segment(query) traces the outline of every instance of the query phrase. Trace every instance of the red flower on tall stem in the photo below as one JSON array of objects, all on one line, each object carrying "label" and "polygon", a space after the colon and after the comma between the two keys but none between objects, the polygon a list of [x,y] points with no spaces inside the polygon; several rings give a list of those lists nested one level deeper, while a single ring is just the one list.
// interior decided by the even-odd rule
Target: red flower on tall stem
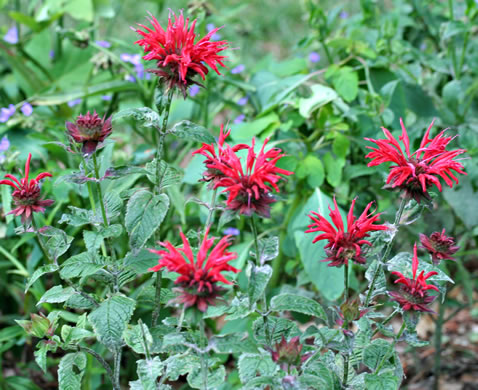
[{"label": "red flower on tall stem", "polygon": [[189,18],[185,19],[182,13],[177,17],[173,12],[174,20],[169,16],[167,27],[165,31],[155,17],[148,18],[153,28],[140,24],[138,25],[145,30],[135,29],[135,31],[143,37],[134,43],[143,47],[146,54],[143,58],[147,60],[156,60],[158,68],[147,70],[165,79],[168,88],[178,87],[186,98],[187,87],[192,84],[202,85],[191,78],[198,74],[204,81],[208,71],[207,65],[219,74],[218,65],[225,67],[223,62],[226,57],[218,54],[229,46],[227,41],[211,41],[212,36],[220,29],[215,28],[202,38],[195,42],[197,36],[195,31],[196,19],[189,26]]},{"label": "red flower on tall stem", "polygon": [[420,202],[422,198],[429,199],[428,188],[434,184],[440,192],[442,188],[439,178],[443,179],[448,186],[452,187],[454,182],[458,185],[458,180],[452,171],[467,175],[463,170],[463,165],[454,158],[467,151],[463,149],[447,151],[446,147],[454,137],[445,137],[446,128],[433,138],[428,137],[434,121],[429,126],[421,142],[419,149],[411,154],[408,135],[402,120],[400,119],[402,134],[399,138],[405,147],[405,155],[399,143],[386,128],[381,127],[387,139],[376,140],[368,138],[364,138],[376,144],[378,148],[366,147],[373,150],[364,157],[372,159],[368,166],[374,166],[389,162],[395,163],[391,167],[386,183],[391,184],[391,188],[398,188],[404,191],[407,196]]},{"label": "red flower on tall stem", "polygon": [[282,370],[288,372],[291,367],[299,368],[313,353],[309,352],[309,353],[302,354],[303,345],[300,342],[299,336],[295,336],[288,341],[285,338],[283,334],[279,343],[276,343],[274,348],[267,348],[271,354],[272,359],[275,363],[279,364]]},{"label": "red flower on tall stem", "polygon": [[159,255],[158,265],[148,270],[156,272],[164,268],[171,272],[175,272],[181,275],[176,279],[175,284],[179,286],[177,290],[181,293],[176,302],[184,304],[186,308],[192,306],[196,307],[204,313],[209,305],[215,305],[218,297],[224,289],[217,284],[219,282],[226,284],[234,284],[225,278],[221,273],[225,271],[237,272],[241,271],[228,264],[228,262],[237,258],[237,253],[226,251],[230,244],[228,240],[230,236],[224,236],[209,253],[209,251],[213,246],[215,238],[208,238],[209,229],[208,227],[196,257],[193,253],[188,240],[181,231],[180,234],[183,244],[183,248],[176,248],[169,242],[163,242],[159,243],[167,250],[149,250]]},{"label": "red flower on tall stem", "polygon": [[436,232],[432,233],[429,237],[424,234],[419,234],[420,241],[422,245],[422,248],[426,249],[431,256],[434,264],[437,265],[439,264],[441,260],[456,260],[451,256],[459,250],[459,247],[455,245],[455,241],[453,237],[447,236],[445,233],[445,229],[443,229],[442,232]]},{"label": "red flower on tall stem", "polygon": [[88,110],[87,115],[79,115],[74,123],[66,122],[66,127],[68,131],[68,135],[76,142],[82,145],[82,153],[90,155],[95,152],[99,144],[103,142],[112,132],[111,117],[104,119],[107,117],[100,118],[95,110],[92,115]]},{"label": "red flower on tall stem", "polygon": [[428,296],[428,290],[433,290],[438,292],[439,290],[435,285],[427,284],[426,280],[431,277],[438,274],[436,271],[431,271],[426,274],[425,275],[423,270],[417,277],[417,273],[419,262],[417,255],[417,246],[415,243],[414,248],[414,253],[412,261],[412,279],[408,278],[398,271],[393,271],[392,274],[400,277],[393,283],[402,285],[399,291],[392,291],[388,293],[393,299],[401,305],[404,310],[410,310],[434,313],[428,306],[430,304],[436,299],[436,296]]},{"label": "red flower on tall stem", "polygon": [[40,199],[41,194],[39,181],[46,177],[53,177],[49,172],[40,173],[35,179],[29,179],[31,155],[29,153],[25,166],[25,177],[19,180],[10,174],[6,174],[5,177],[11,180],[0,180],[0,184],[8,185],[14,188],[12,196],[16,208],[8,213],[17,216],[21,216],[22,224],[31,221],[34,212],[44,213],[46,207],[51,206],[54,202],[53,200],[45,199]]},{"label": "red flower on tall stem", "polygon": [[313,243],[322,240],[328,240],[328,242],[324,247],[327,257],[323,262],[330,261],[329,266],[334,266],[339,267],[344,264],[348,265],[348,261],[351,260],[360,264],[365,264],[367,260],[363,257],[362,248],[363,245],[373,245],[365,239],[373,231],[388,230],[387,226],[374,224],[380,218],[380,213],[373,215],[375,212],[368,212],[374,202],[370,202],[362,213],[359,218],[354,217],[353,212],[356,199],[353,200],[347,216],[347,232],[342,220],[335,197],[333,200],[335,208],[333,211],[329,205],[329,215],[335,227],[326,220],[323,216],[316,212],[312,212],[309,216],[312,219],[313,223],[309,225],[305,233],[320,232],[324,232],[314,238]]}]

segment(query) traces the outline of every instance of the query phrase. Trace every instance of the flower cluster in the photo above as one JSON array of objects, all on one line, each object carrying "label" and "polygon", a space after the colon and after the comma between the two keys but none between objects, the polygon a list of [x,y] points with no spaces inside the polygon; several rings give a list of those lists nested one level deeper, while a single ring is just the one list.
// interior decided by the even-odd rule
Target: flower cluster
[{"label": "flower cluster", "polygon": [[8,185],[14,188],[12,195],[13,200],[16,206],[9,214],[13,214],[16,216],[21,216],[22,223],[26,223],[30,221],[34,212],[44,212],[46,207],[51,206],[54,202],[53,200],[45,199],[40,199],[40,180],[46,177],[53,177],[49,172],[40,173],[36,178],[32,179],[29,178],[31,155],[29,153],[25,166],[25,177],[19,180],[12,175],[8,174],[4,176],[8,179],[0,180],[0,184]]},{"label": "flower cluster", "polygon": [[429,290],[440,291],[435,285],[427,284],[426,280],[431,277],[438,274],[436,271],[431,271],[426,274],[425,275],[423,270],[417,277],[417,273],[419,262],[417,255],[417,246],[415,243],[414,248],[414,253],[412,261],[412,278],[408,278],[398,271],[393,271],[392,274],[399,277],[395,282],[395,284],[401,284],[400,289],[401,290],[388,292],[392,298],[392,299],[400,304],[404,310],[411,310],[434,313],[428,306],[435,300],[436,296],[427,295]]},{"label": "flower cluster", "polygon": [[180,287],[177,289],[180,293],[176,302],[183,303],[186,308],[194,306],[204,313],[209,305],[214,305],[218,297],[223,290],[217,283],[232,284],[232,282],[226,279],[221,273],[225,271],[239,272],[240,271],[227,263],[237,258],[237,253],[226,251],[230,244],[228,241],[230,236],[225,236],[212,249],[215,238],[208,238],[209,229],[207,229],[203,240],[196,256],[194,255],[188,240],[181,231],[180,234],[183,244],[183,248],[176,248],[169,242],[162,242],[160,243],[166,250],[151,250],[151,252],[159,255],[158,265],[148,270],[157,272],[164,268],[171,272],[175,272],[181,274],[174,283]]},{"label": "flower cluster", "polygon": [[281,369],[288,372],[291,367],[300,368],[301,364],[307,360],[313,353],[308,353],[302,354],[303,345],[299,342],[299,336],[293,337],[288,342],[282,334],[281,342],[275,344],[275,348],[268,350],[271,354],[272,360],[280,365]]},{"label": "flower cluster", "polygon": [[177,17],[173,12],[174,22],[169,15],[167,27],[165,31],[154,16],[149,20],[152,25],[152,29],[144,25],[138,25],[146,31],[138,29],[134,30],[143,37],[134,43],[143,47],[146,54],[143,59],[157,61],[157,69],[147,70],[163,78],[168,88],[180,88],[185,98],[188,85],[200,84],[192,79],[197,73],[204,80],[208,70],[207,65],[219,74],[218,65],[225,67],[223,61],[226,57],[218,54],[229,46],[226,41],[213,41],[212,38],[219,28],[215,28],[195,43],[196,37],[195,29],[196,19],[189,26],[189,18],[185,19],[182,13]]},{"label": "flower cluster", "polygon": [[455,245],[455,241],[453,237],[450,237],[445,234],[445,229],[443,229],[442,232],[436,232],[432,233],[429,237],[423,234],[419,234],[420,241],[422,245],[422,248],[426,249],[431,256],[432,260],[435,265],[439,264],[441,260],[456,260],[451,256],[458,251],[459,247]]},{"label": "flower cluster", "polygon": [[382,128],[387,139],[376,140],[364,138],[376,144],[378,148],[366,147],[373,150],[364,157],[372,159],[368,166],[374,166],[389,162],[395,163],[390,169],[386,183],[391,184],[392,188],[399,188],[409,197],[419,202],[424,198],[429,200],[428,188],[434,184],[441,191],[442,187],[439,178],[443,179],[448,186],[453,187],[453,181],[458,184],[458,180],[452,171],[467,175],[463,170],[463,165],[454,158],[467,151],[463,149],[447,151],[446,147],[454,137],[445,137],[445,129],[433,138],[428,137],[434,122],[430,124],[421,142],[418,150],[411,154],[408,134],[401,118],[402,134],[399,138],[403,143],[405,149],[404,153],[399,143],[387,129]]},{"label": "flower cluster", "polygon": [[89,155],[95,152],[99,144],[105,140],[112,132],[111,117],[107,119],[99,117],[95,110],[92,115],[88,110],[87,115],[79,115],[77,118],[75,123],[66,122],[66,127],[68,131],[68,134],[73,140],[82,145],[82,153]]},{"label": "flower cluster", "polygon": [[[232,147],[223,143],[229,132],[224,135],[221,131],[218,147],[218,153],[215,152],[214,145],[203,144],[201,148],[195,152],[203,155],[207,158],[205,162],[207,170],[204,174],[204,180],[211,182],[214,189],[224,188],[223,192],[227,193],[226,206],[231,210],[249,216],[255,213],[264,217],[270,217],[270,206],[275,200],[271,193],[272,189],[279,192],[277,183],[282,177],[278,175],[290,175],[294,173],[275,166],[284,155],[279,148],[274,148],[264,151],[269,139],[268,137],[257,155],[254,150],[255,142],[253,138],[251,146],[242,144]],[[244,170],[240,158],[235,152],[241,149],[247,149],[246,165]]]},{"label": "flower cluster", "polygon": [[348,261],[352,260],[357,263],[365,265],[366,261],[362,254],[362,246],[365,245],[371,246],[372,244],[365,239],[373,231],[386,230],[387,226],[374,224],[379,220],[380,213],[374,215],[374,212],[368,213],[373,203],[369,203],[358,219],[353,214],[355,203],[355,199],[353,200],[347,216],[347,231],[345,228],[336,201],[335,196],[333,201],[335,206],[333,211],[329,205],[329,215],[331,220],[335,227],[330,223],[323,216],[316,212],[312,212],[309,216],[314,222],[308,226],[306,233],[323,232],[313,239],[313,243],[322,240],[329,240],[324,248],[327,256],[323,261],[330,261],[329,266],[337,266],[348,265]]}]

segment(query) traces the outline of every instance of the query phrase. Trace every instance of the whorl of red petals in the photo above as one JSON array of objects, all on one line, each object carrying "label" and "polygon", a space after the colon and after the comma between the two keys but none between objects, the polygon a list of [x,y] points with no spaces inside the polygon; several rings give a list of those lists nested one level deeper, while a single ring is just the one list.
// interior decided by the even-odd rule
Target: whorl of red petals
[{"label": "whorl of red petals", "polygon": [[436,232],[432,233],[429,237],[424,234],[420,234],[419,236],[422,247],[423,248],[428,251],[432,258],[432,260],[435,265],[439,264],[441,260],[456,260],[452,257],[459,249],[459,247],[455,245],[455,238],[445,235],[445,229],[443,229],[442,232]]},{"label": "whorl of red petals", "polygon": [[112,132],[112,125],[111,123],[112,119],[110,116],[107,120],[105,115],[101,119],[95,111],[92,114],[88,111],[86,115],[79,115],[74,123],[66,122],[66,127],[68,131],[68,135],[76,142],[82,145],[82,152],[89,155],[95,152],[99,144],[105,140]]}]

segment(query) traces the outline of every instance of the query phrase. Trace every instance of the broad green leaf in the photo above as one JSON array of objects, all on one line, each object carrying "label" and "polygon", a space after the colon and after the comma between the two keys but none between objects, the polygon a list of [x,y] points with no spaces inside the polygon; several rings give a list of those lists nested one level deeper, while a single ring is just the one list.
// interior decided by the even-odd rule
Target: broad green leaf
[{"label": "broad green leaf", "polygon": [[68,206],[68,209],[72,212],[69,214],[64,213],[58,223],[66,223],[72,226],[77,227],[92,223],[93,224],[98,224],[102,222],[102,219],[98,219],[95,215],[91,210],[77,208],[72,206]]},{"label": "broad green leaf", "polygon": [[71,353],[67,354],[60,360],[58,372],[59,390],[77,390],[81,389],[81,384],[84,371],[86,367],[87,359],[83,352],[78,352],[76,353]]},{"label": "broad green leaf", "polygon": [[358,92],[358,76],[357,72],[353,70],[353,68],[346,66],[340,68],[335,72],[333,74],[332,79],[332,83],[336,91],[346,102],[350,102],[354,100],[357,96]]},{"label": "broad green leaf", "polygon": [[[124,331],[123,336],[126,343],[132,350],[138,354],[146,354],[145,347],[146,345],[147,350],[151,351],[151,347],[153,343],[153,339],[147,325],[143,323],[142,324],[132,325],[128,326],[126,330]],[[143,329],[140,329],[142,325]]]},{"label": "broad green leaf", "polygon": [[254,378],[258,375],[263,376],[274,375],[278,368],[277,365],[273,362],[269,353],[263,352],[265,353],[258,354],[245,353],[240,356],[238,363],[239,376],[242,383],[247,384],[250,380]]},{"label": "broad green leaf", "polygon": [[195,370],[200,369],[201,365],[199,357],[189,352],[188,353],[179,355],[173,355],[169,357],[164,363],[166,366],[166,374],[170,381],[177,381],[180,376],[193,372]]},{"label": "broad green leaf", "polygon": [[[208,367],[207,378],[207,388],[215,389],[222,385],[225,381],[226,371],[224,366],[220,364],[220,366],[216,368],[212,368]],[[203,389],[203,375],[201,369],[197,369],[190,373],[187,377],[188,384],[195,389]]]},{"label": "broad green leaf", "polygon": [[87,250],[94,253],[98,250],[103,242],[105,238],[119,237],[123,231],[122,225],[118,224],[114,224],[106,227],[101,226],[98,231],[83,231],[83,236]]},{"label": "broad green leaf", "polygon": [[299,164],[295,173],[299,178],[306,178],[308,184],[312,188],[320,187],[323,183],[325,176],[324,165],[323,167],[322,161],[315,156],[310,154],[308,154],[301,164]]},{"label": "broad green leaf", "polygon": [[73,327],[68,325],[63,325],[61,329],[61,336],[63,340],[66,344],[73,343],[81,340],[85,338],[92,338],[95,336],[94,335],[91,331],[77,327]]},{"label": "broad green leaf", "polygon": [[249,142],[252,137],[258,136],[267,130],[272,130],[280,127],[280,119],[276,113],[270,113],[270,114],[255,119],[251,121],[238,124],[233,124],[231,127],[231,137],[234,141],[238,142],[243,141]]},{"label": "broad green leaf", "polygon": [[161,124],[160,117],[158,113],[150,108],[146,107],[142,107],[140,108],[133,108],[120,111],[113,115],[113,121],[120,119],[129,118],[133,119],[137,122],[144,127],[153,127],[160,128]]},{"label": "broad green leaf", "polygon": [[327,152],[323,157],[323,161],[325,168],[327,180],[331,186],[336,187],[341,183],[343,167],[345,166],[345,160],[342,158],[334,158],[330,152]]},{"label": "broad green leaf", "polygon": [[55,260],[57,259],[68,250],[73,240],[73,237],[67,235],[63,230],[55,228],[48,226],[47,228],[42,230],[41,233],[42,236],[46,237],[45,246],[47,250],[50,257]]},{"label": "broad green leaf", "polygon": [[[387,280],[384,272],[378,260],[374,260],[367,269],[365,275],[366,278],[369,282],[369,287],[373,279],[375,278],[374,289],[370,294],[370,300],[377,296],[384,294],[387,290]],[[367,289],[367,296],[369,292]]]},{"label": "broad green leaf", "polygon": [[70,0],[63,5],[63,11],[69,14],[73,18],[77,20],[83,20],[87,22],[93,22],[94,18],[94,13],[93,4],[92,0]]},{"label": "broad green leaf", "polygon": [[393,372],[387,372],[378,374],[365,373],[365,384],[367,390],[397,390],[401,381]]},{"label": "broad green leaf", "polygon": [[166,194],[155,195],[146,190],[139,190],[128,201],[125,219],[125,226],[130,236],[130,245],[136,249],[143,247],[146,242],[159,227],[167,212],[169,207],[169,199]]},{"label": "broad green leaf", "polygon": [[268,316],[266,323],[261,316],[253,323],[253,331],[254,337],[259,344],[269,344],[268,338],[266,334],[266,328],[271,338],[273,343],[277,343],[281,341],[283,335],[287,339],[289,339],[296,336],[300,336],[301,334],[300,330],[295,322],[285,318],[281,318],[272,316]]},{"label": "broad green leaf", "polygon": [[374,339],[372,343],[365,348],[363,352],[363,362],[366,366],[372,370],[375,370],[380,363],[384,357],[390,354],[391,344],[383,339]]},{"label": "broad green leaf", "polygon": [[452,188],[444,187],[443,194],[445,199],[450,205],[454,212],[463,222],[468,229],[472,229],[478,225],[478,207],[476,207],[476,200],[478,197],[478,192],[474,191],[471,180],[467,178],[461,178],[459,185]]},{"label": "broad green leaf", "polygon": [[215,139],[213,135],[204,127],[186,120],[176,123],[171,129],[167,130],[179,138],[183,139],[194,140],[203,143],[210,144],[215,143]]},{"label": "broad green leaf", "polygon": [[250,263],[248,269],[248,278],[249,276],[248,292],[250,305],[251,304],[255,303],[263,294],[272,275],[272,268],[268,265],[258,267],[251,262]]},{"label": "broad green leaf", "polygon": [[417,348],[426,346],[430,344],[430,342],[425,340],[420,340],[416,331],[411,331],[407,330],[405,333],[405,341],[410,345],[413,347]]},{"label": "broad green leaf", "polygon": [[[261,376],[248,380],[248,382],[243,385],[242,389],[246,390],[269,389],[284,389],[281,379],[277,376],[267,375],[269,376]],[[294,389],[294,387],[291,388]]]},{"label": "broad green leaf", "polygon": [[324,105],[334,100],[338,97],[337,93],[332,89],[323,85],[319,84],[315,84],[311,86],[312,93],[310,97],[299,99],[299,112],[304,118],[309,118],[314,111]]},{"label": "broad green leaf", "polygon": [[94,331],[98,338],[98,340],[112,351],[119,347],[123,344],[123,340],[122,336],[125,329],[130,320],[136,305],[135,300],[121,295],[115,295],[110,298],[106,299],[99,307],[89,314],[88,318],[93,327]]},{"label": "broad green leaf", "polygon": [[79,277],[83,277],[91,275],[95,273],[99,270],[103,268],[106,263],[104,258],[96,253],[84,252],[77,255],[71,257],[62,264],[61,267],[60,276],[65,279],[69,279]]},{"label": "broad green leaf", "polygon": [[222,336],[214,336],[211,340],[211,344],[217,353],[242,353],[246,352],[253,353],[257,352],[257,347],[254,342],[247,333],[235,333]]},{"label": "broad green leaf", "polygon": [[34,351],[35,360],[38,365],[45,374],[47,373],[47,352],[49,351],[56,352],[57,348],[57,344],[55,342],[51,342],[46,340],[41,340],[37,343],[35,353]]},{"label": "broad green leaf", "polygon": [[320,304],[314,300],[303,296],[292,294],[279,294],[281,295],[274,296],[271,301],[271,310],[279,312],[284,311],[292,311],[301,313],[313,316],[321,319],[326,322],[327,320],[327,316],[324,310]]},{"label": "broad green leaf", "polygon": [[139,360],[135,363],[137,363],[137,374],[143,390],[158,390],[157,380],[159,376],[161,376],[163,369],[163,364],[158,356],[157,356],[152,359]]},{"label": "broad green leaf", "polygon": [[29,279],[25,288],[25,294],[29,289],[39,278],[45,274],[57,271],[60,267],[56,264],[48,264],[38,268],[32,275]]},{"label": "broad green leaf", "polygon": [[[258,247],[260,255],[260,264],[264,264],[264,263],[273,259],[277,257],[279,253],[279,239],[276,235],[271,237],[264,238],[258,240]],[[251,253],[254,258],[257,258],[255,251],[251,252]]]},{"label": "broad green leaf", "polygon": [[[169,165],[165,161],[161,160],[158,171],[156,169],[157,160],[155,159],[146,165],[145,169],[148,179],[156,186],[161,190],[168,187],[181,183],[184,175],[182,171]],[[157,174],[159,179],[158,181],[156,178]]]},{"label": "broad green leaf", "polygon": [[58,285],[51,288],[44,293],[41,298],[37,304],[37,306],[43,303],[59,303],[64,302],[67,300],[75,293],[73,287],[68,287],[64,288],[62,285]]}]

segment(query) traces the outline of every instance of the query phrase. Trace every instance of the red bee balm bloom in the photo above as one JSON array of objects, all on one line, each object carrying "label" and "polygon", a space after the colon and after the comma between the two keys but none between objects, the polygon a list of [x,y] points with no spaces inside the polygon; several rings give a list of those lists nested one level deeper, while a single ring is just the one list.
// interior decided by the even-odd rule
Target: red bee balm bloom
[{"label": "red bee balm bloom", "polygon": [[408,197],[413,198],[418,202],[423,198],[429,199],[428,189],[433,183],[441,191],[440,176],[451,188],[454,182],[459,183],[452,171],[466,175],[461,164],[454,158],[467,151],[463,149],[447,151],[446,147],[453,137],[445,137],[445,129],[433,138],[429,138],[429,134],[434,122],[432,121],[425,134],[417,151],[411,155],[408,135],[401,118],[402,135],[398,138],[404,143],[406,155],[402,151],[401,146],[388,130],[382,127],[387,139],[377,140],[364,138],[376,144],[379,148],[367,147],[373,151],[364,156],[373,160],[367,166],[375,166],[389,161],[397,165],[391,167],[386,183],[391,184],[392,188],[398,187],[404,191]]},{"label": "red bee balm bloom", "polygon": [[17,207],[8,214],[15,214],[15,216],[21,216],[22,224],[31,221],[32,215],[35,212],[44,212],[46,207],[50,206],[55,202],[52,200],[40,200],[40,188],[39,181],[46,177],[53,177],[49,172],[40,173],[35,179],[29,179],[30,164],[31,158],[31,154],[29,154],[25,166],[25,177],[20,180],[20,181],[12,175],[8,174],[4,176],[11,180],[0,180],[0,184],[8,185],[14,188],[12,195],[14,203]]},{"label": "red bee balm bloom", "polygon": [[441,260],[456,260],[451,256],[458,251],[459,247],[455,245],[455,241],[453,237],[449,237],[445,235],[445,229],[443,229],[441,233],[437,232],[432,233],[429,237],[424,234],[419,235],[422,247],[428,251],[432,258],[432,260],[435,265],[439,264]]},{"label": "red bee balm bloom", "polygon": [[[224,166],[232,170],[232,166],[229,160],[231,155],[240,150],[249,148],[249,146],[244,144],[240,144],[230,147],[226,143],[226,148],[224,145],[226,139],[229,135],[231,130],[230,129],[224,134],[224,125],[221,125],[219,138],[217,144],[218,151],[216,155],[215,146],[212,144],[203,144],[201,148],[191,154],[200,154],[206,157],[204,163],[208,169],[203,174],[203,181],[210,182],[212,187],[221,179],[224,177]],[[228,152],[227,148],[231,149],[233,153]]]},{"label": "red bee balm bloom", "polygon": [[362,256],[361,249],[362,245],[373,245],[368,241],[363,239],[368,236],[370,231],[388,230],[385,225],[373,225],[379,220],[380,213],[373,215],[373,213],[367,214],[373,202],[370,202],[357,220],[354,216],[353,211],[355,203],[355,198],[352,202],[347,218],[347,233],[345,230],[343,222],[334,196],[335,211],[329,206],[330,213],[329,215],[336,229],[322,216],[314,211],[309,216],[313,222],[305,233],[320,232],[324,232],[313,239],[313,243],[322,240],[329,240],[324,248],[328,257],[321,261],[332,261],[328,266],[335,266],[339,267],[344,264],[348,265],[348,261],[352,260],[360,264],[366,264],[366,259]]},{"label": "red bee balm bloom", "polygon": [[214,305],[219,295],[224,289],[217,285],[217,281],[226,284],[233,284],[220,273],[224,271],[231,271],[236,273],[240,271],[227,263],[230,261],[237,258],[237,254],[232,252],[228,252],[227,249],[230,244],[228,240],[230,236],[223,237],[208,255],[209,250],[213,245],[215,238],[208,239],[209,228],[207,229],[202,243],[195,259],[187,238],[180,231],[180,235],[183,242],[183,248],[176,249],[170,242],[165,242],[159,243],[168,250],[151,250],[151,252],[160,255],[158,265],[149,269],[156,272],[164,268],[171,272],[175,272],[181,274],[174,283],[180,286],[178,289],[182,294],[176,299],[187,307],[195,306],[204,313],[209,305]]},{"label": "red bee balm bloom", "polygon": [[282,370],[287,371],[291,365],[292,366],[298,368],[313,354],[311,353],[302,354],[303,345],[299,342],[299,336],[293,337],[287,342],[283,335],[282,336],[281,341],[275,345],[275,349],[269,349],[273,361],[279,364]]},{"label": "red bee balm bloom", "polygon": [[294,173],[277,167],[276,162],[286,154],[282,154],[280,149],[274,148],[264,152],[265,147],[269,140],[267,137],[258,155],[254,151],[255,141],[253,138],[251,146],[242,145],[241,148],[248,147],[248,152],[246,162],[246,171],[244,172],[240,159],[236,154],[234,148],[228,147],[223,150],[223,156],[219,158],[210,157],[210,161],[207,166],[209,170],[219,171],[221,173],[216,176],[213,188],[225,187],[223,191],[228,193],[228,197],[226,202],[228,209],[250,216],[254,212],[264,217],[270,217],[270,206],[275,200],[270,193],[272,188],[279,193],[279,189],[276,183],[282,178],[279,174],[286,175],[290,175]]},{"label": "red bee balm bloom", "polygon": [[79,115],[77,118],[75,123],[66,122],[66,126],[69,136],[75,141],[82,144],[82,152],[89,155],[95,152],[98,147],[98,144],[104,141],[112,132],[111,117],[105,120],[105,116],[102,118],[99,117],[95,110],[93,114],[88,111],[86,115]]},{"label": "red bee balm bloom", "polygon": [[411,310],[434,313],[427,306],[435,300],[436,296],[429,296],[427,291],[430,290],[440,291],[435,285],[428,285],[425,280],[439,273],[434,271],[428,272],[425,276],[423,270],[417,277],[416,275],[419,263],[417,255],[417,247],[415,243],[414,248],[414,255],[412,261],[412,267],[413,277],[412,279],[405,277],[402,273],[395,271],[391,273],[399,277],[395,282],[402,285],[399,291],[393,291],[388,294],[392,296],[393,300],[399,303],[404,310]]},{"label": "red bee balm bloom", "polygon": [[143,47],[146,54],[143,58],[147,60],[156,60],[158,69],[148,70],[164,78],[169,88],[178,87],[186,98],[187,85],[194,84],[201,85],[191,79],[198,73],[203,80],[208,72],[207,65],[219,74],[217,64],[224,67],[223,60],[227,57],[217,54],[229,47],[227,41],[211,41],[211,37],[220,29],[216,28],[195,43],[196,36],[195,31],[196,19],[189,25],[189,18],[185,19],[182,13],[177,17],[173,12],[174,23],[169,15],[167,30],[165,31],[155,17],[148,18],[154,29],[139,24],[146,32],[138,29],[134,30],[144,38],[134,42]]}]

